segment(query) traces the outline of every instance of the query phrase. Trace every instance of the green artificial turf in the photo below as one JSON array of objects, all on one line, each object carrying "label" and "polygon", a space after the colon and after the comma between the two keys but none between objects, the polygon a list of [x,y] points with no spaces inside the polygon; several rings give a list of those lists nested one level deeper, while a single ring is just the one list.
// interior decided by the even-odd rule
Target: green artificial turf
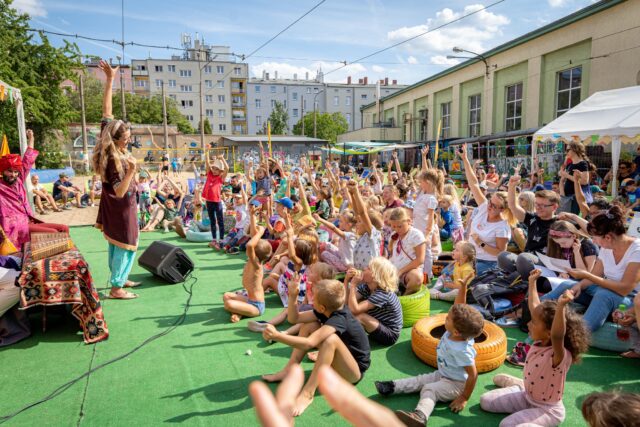
[{"label": "green artificial turf", "polygon": [[[239,288],[245,257],[214,253],[202,243],[189,243],[173,235],[143,233],[139,254],[156,238],[182,246],[196,266],[191,306],[182,325],[123,359],[92,373],[50,400],[25,411],[8,421],[6,425],[104,426],[173,424],[231,426],[257,425],[247,388],[249,383],[265,373],[275,372],[284,366],[290,353],[289,348],[280,344],[266,345],[259,334],[248,332],[245,319],[237,324],[230,324],[221,300],[223,292]],[[136,265],[130,278],[145,283],[135,290],[141,297],[132,301],[104,301],[104,311],[110,334],[109,339],[96,345],[84,345],[75,319],[63,309],[49,311],[47,332],[41,332],[39,308],[32,313],[33,337],[0,351],[0,417],[10,414],[45,397],[57,388],[87,371],[127,352],[170,327],[182,313],[188,296],[182,285],[164,284]],[[594,351],[585,356],[584,362],[570,369],[564,400],[567,410],[567,425],[584,425],[579,409],[582,399],[591,392],[618,387],[640,392],[640,369],[637,361],[622,359],[613,353]],[[398,343],[388,349],[373,345],[372,364],[358,388],[363,394],[394,409],[413,409],[418,399],[417,395],[382,398],[376,394],[373,381],[399,378],[433,371],[412,354],[409,329],[404,329]],[[479,406],[479,395],[493,388],[491,379],[498,371],[521,376],[521,370],[504,365],[496,371],[481,375],[471,401],[461,414],[453,414],[445,404],[438,404],[429,422],[429,426],[463,425],[484,426],[497,425],[503,416],[483,412]],[[96,286],[104,289],[108,279],[106,244],[99,232],[91,227],[72,228],[72,237],[88,261]],[[313,404],[296,422],[302,426],[324,426],[347,425],[318,394]],[[272,294],[267,297],[265,319],[282,310],[278,297]],[[508,329],[509,349],[525,335],[514,329]],[[431,304],[434,313],[447,311],[448,304],[436,301]],[[313,365],[309,361],[302,364],[308,375]]]}]

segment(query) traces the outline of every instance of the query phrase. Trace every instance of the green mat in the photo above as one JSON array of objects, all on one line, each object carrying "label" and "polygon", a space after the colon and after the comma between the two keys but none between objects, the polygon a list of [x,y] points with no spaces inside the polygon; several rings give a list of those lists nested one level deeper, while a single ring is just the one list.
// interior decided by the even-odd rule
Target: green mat
[{"label": "green mat", "polygon": [[[258,424],[247,391],[248,384],[263,374],[277,371],[285,365],[291,350],[282,344],[266,345],[259,335],[247,331],[245,319],[238,324],[230,324],[221,300],[223,292],[239,288],[245,257],[214,253],[202,243],[189,243],[174,236],[157,233],[143,233],[139,254],[155,239],[163,239],[182,246],[196,265],[192,304],[182,325],[127,357],[92,373],[50,400],[23,412],[8,421],[5,425],[106,426],[137,425],[141,426],[178,423],[190,425],[242,426]],[[47,396],[57,388],[87,371],[129,351],[172,325],[182,313],[188,296],[182,285],[168,285],[156,280],[136,265],[130,278],[143,281],[145,285],[135,290],[141,297],[132,301],[104,301],[104,311],[111,335],[108,341],[92,346],[84,345],[75,319],[64,308],[48,311],[48,331],[41,333],[39,308],[31,314],[34,334],[31,338],[0,351],[0,374],[1,382],[0,417],[10,414]],[[578,409],[582,400],[590,392],[618,387],[640,392],[640,366],[637,361],[622,359],[613,353],[592,351],[581,364],[571,368],[564,399],[567,410],[567,425],[584,425]],[[399,343],[389,348],[373,346],[372,365],[357,388],[365,395],[394,409],[414,409],[418,395],[383,398],[376,395],[373,380],[399,378],[432,371],[412,354],[409,329],[404,329]],[[481,375],[473,396],[466,409],[456,416],[443,404],[438,404],[429,422],[429,426],[461,425],[486,426],[498,424],[502,416],[483,412],[478,405],[481,392],[492,389],[492,376],[499,371],[521,376],[521,370],[504,365],[498,371]],[[91,227],[72,228],[72,237],[88,261],[97,287],[104,288],[108,278],[106,244],[99,232]],[[297,420],[297,425],[320,426],[348,425],[318,394],[312,406]],[[266,319],[282,310],[278,297],[270,294],[267,299]],[[509,348],[525,335],[515,330],[508,330]],[[433,314],[446,311],[449,304],[433,301],[431,309]],[[307,375],[312,367],[311,362],[303,362]],[[244,355],[250,348],[252,356]]]}]

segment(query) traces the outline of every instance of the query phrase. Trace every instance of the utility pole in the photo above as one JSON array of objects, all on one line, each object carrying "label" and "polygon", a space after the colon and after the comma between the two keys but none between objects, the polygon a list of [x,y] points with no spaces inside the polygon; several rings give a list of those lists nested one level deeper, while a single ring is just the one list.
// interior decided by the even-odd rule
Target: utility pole
[{"label": "utility pole", "polygon": [[124,83],[123,79],[124,75],[123,65],[121,61],[122,58],[119,56],[117,56],[118,64],[119,64],[120,82],[121,105],[122,116],[122,120],[126,122],[126,109],[125,102]]},{"label": "utility pole", "polygon": [[164,138],[165,143],[164,145],[166,150],[168,151],[169,146],[168,133],[167,112],[166,105],[165,88],[164,81],[163,79],[161,87],[162,93],[162,102],[163,116]]},{"label": "utility pole", "polygon": [[302,136],[305,136],[305,125],[304,108],[304,104],[303,95],[301,95],[301,108],[302,126]]},{"label": "utility pole", "polygon": [[200,132],[201,148],[204,154],[205,153],[205,149],[204,116],[204,105],[203,107],[204,102],[202,74],[202,69],[205,67],[200,67],[198,63],[199,73],[199,85],[200,107]]},{"label": "utility pole", "polygon": [[89,164],[88,143],[86,129],[86,116],[85,109],[84,86],[84,76],[81,72],[79,83],[80,96],[81,112],[81,119],[82,135],[84,158],[84,166],[85,172],[89,172]]}]

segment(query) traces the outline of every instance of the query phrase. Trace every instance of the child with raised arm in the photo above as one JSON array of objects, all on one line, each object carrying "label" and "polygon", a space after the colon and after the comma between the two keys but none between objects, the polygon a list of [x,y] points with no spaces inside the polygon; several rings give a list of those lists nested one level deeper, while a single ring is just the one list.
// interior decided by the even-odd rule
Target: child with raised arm
[{"label": "child with raised arm", "polygon": [[[318,371],[323,366],[330,366],[349,383],[356,383],[362,379],[364,372],[370,367],[370,347],[366,332],[345,305],[345,288],[341,282],[334,280],[322,280],[314,286],[315,295],[313,303],[313,310],[300,313],[292,303],[288,308],[288,320],[302,324],[299,336],[292,336],[277,331],[274,326],[268,325],[263,332],[263,339],[280,342],[294,348],[286,366],[276,374],[264,375],[263,379],[268,382],[282,381],[287,375],[292,367],[300,363],[308,351],[317,348],[319,352],[312,373],[294,403],[293,416],[299,416],[312,403],[318,384]],[[293,299],[298,293],[296,275],[289,283],[289,293]]]},{"label": "child with raised arm", "polygon": [[261,239],[266,228],[256,225],[256,215],[258,210],[255,206],[251,206],[250,219],[250,233],[252,237],[250,241],[246,244],[246,253],[248,258],[243,270],[242,281],[243,287],[246,291],[248,295],[237,294],[232,292],[228,292],[223,295],[224,309],[231,313],[231,322],[236,323],[243,317],[256,317],[262,315],[265,309],[264,291],[262,285],[263,274],[262,269],[262,264],[268,259],[271,254],[272,249],[268,241]]},{"label": "child with raised arm", "polygon": [[205,157],[207,177],[202,193],[202,197],[205,201],[211,224],[212,241],[208,246],[214,247],[219,235],[221,241],[224,237],[224,217],[222,195],[222,187],[229,169],[223,155],[218,156],[212,164],[209,158],[209,153],[205,152]]},{"label": "child with raised arm", "polygon": [[350,210],[346,210],[339,215],[339,223],[337,227],[331,222],[324,220],[317,214],[312,215],[316,220],[326,227],[336,235],[339,241],[338,246],[328,243],[321,245],[320,259],[333,267],[340,272],[346,272],[349,266],[353,265],[353,258],[354,250],[357,239],[354,229],[356,222],[356,217],[354,212]]},{"label": "child with raised arm", "polygon": [[466,304],[466,281],[462,285],[454,305],[450,308],[445,321],[445,332],[437,346],[437,356],[438,370],[431,373],[394,381],[375,382],[376,388],[381,395],[412,393],[420,392],[420,400],[415,410],[411,412],[401,410],[395,411],[398,418],[408,426],[425,426],[437,402],[452,402],[449,406],[455,412],[460,412],[466,405],[475,387],[478,375],[475,363],[476,351],[474,347],[474,338],[481,334],[484,324],[484,320],[480,312]]},{"label": "child with raised arm", "polygon": [[588,350],[589,342],[589,332],[582,318],[567,306],[575,297],[569,289],[556,301],[540,301],[536,286],[537,280],[541,275],[541,271],[536,269],[529,274],[529,295],[528,302],[532,317],[529,323],[529,333],[534,342],[527,355],[524,367],[524,380],[504,374],[497,374],[492,381],[500,388],[481,395],[480,405],[485,411],[512,414],[501,421],[500,426],[536,425],[543,426],[557,426],[565,419],[565,409],[562,401],[567,373],[571,365],[579,361],[580,354]]}]

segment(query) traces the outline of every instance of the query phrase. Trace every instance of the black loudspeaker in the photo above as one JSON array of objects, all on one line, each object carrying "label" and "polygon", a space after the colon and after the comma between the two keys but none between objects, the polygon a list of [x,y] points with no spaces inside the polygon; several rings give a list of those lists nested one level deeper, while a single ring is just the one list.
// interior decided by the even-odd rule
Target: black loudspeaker
[{"label": "black loudspeaker", "polygon": [[138,264],[145,269],[155,275],[173,284],[183,282],[188,275],[193,271],[194,265],[191,260],[181,248],[162,241],[154,241],[144,252],[139,258]]}]

